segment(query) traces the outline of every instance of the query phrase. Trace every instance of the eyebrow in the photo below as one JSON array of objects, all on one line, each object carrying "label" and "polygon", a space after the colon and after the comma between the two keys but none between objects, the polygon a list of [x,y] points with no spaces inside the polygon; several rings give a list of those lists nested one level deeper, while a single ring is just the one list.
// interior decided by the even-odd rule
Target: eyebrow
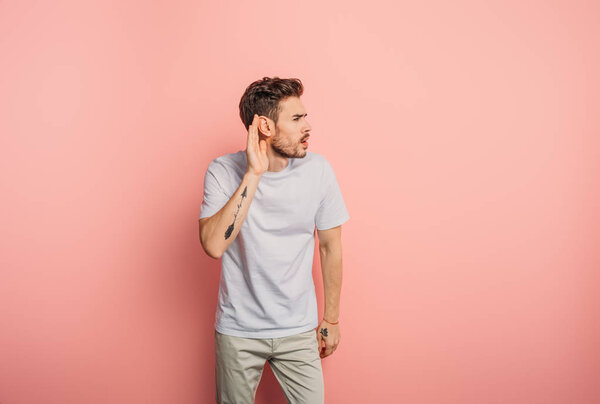
[{"label": "eyebrow", "polygon": [[293,117],[294,118],[298,117],[307,116],[307,113],[303,114],[294,114]]}]

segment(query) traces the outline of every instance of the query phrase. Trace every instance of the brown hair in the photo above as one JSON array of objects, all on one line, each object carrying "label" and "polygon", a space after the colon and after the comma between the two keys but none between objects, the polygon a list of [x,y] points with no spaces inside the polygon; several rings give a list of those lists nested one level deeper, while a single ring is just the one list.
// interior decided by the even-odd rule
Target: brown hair
[{"label": "brown hair", "polygon": [[297,78],[283,79],[276,76],[272,78],[265,77],[250,84],[246,89],[240,100],[239,107],[240,117],[247,130],[253,120],[254,114],[262,115],[268,117],[277,124],[278,118],[280,111],[279,102],[291,96],[300,97],[303,93],[304,88],[302,82]]}]

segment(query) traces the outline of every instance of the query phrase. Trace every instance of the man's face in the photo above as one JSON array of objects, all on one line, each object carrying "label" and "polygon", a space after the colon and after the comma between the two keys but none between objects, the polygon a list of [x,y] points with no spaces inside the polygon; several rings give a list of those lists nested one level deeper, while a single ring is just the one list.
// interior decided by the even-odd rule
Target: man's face
[{"label": "man's face", "polygon": [[299,97],[289,97],[279,102],[281,109],[276,127],[275,134],[272,139],[271,147],[274,151],[282,156],[289,158],[304,158],[307,152],[308,142],[302,143],[308,139],[311,127],[306,119],[307,114]]}]

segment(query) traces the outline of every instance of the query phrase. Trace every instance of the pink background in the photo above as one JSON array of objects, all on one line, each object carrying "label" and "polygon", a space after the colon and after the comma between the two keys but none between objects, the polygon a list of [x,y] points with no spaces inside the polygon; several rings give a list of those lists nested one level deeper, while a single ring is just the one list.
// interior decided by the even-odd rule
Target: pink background
[{"label": "pink background", "polygon": [[[238,115],[238,101],[247,84],[264,76],[299,77],[306,86],[303,102],[313,129],[309,150],[325,155],[334,167],[352,219],[343,226],[344,272],[340,319],[342,343],[334,355],[323,360],[327,403],[600,403],[600,35],[598,2],[464,1],[452,2],[358,2],[206,1],[202,2],[0,1],[0,106],[2,214],[0,240],[0,404],[41,403],[214,403],[214,322],[220,264],[202,253],[197,226],[205,168],[213,157],[245,148],[246,133]],[[285,403],[280,387],[267,366],[257,394],[257,403]],[[313,268],[322,315],[323,292],[318,253]]]}]

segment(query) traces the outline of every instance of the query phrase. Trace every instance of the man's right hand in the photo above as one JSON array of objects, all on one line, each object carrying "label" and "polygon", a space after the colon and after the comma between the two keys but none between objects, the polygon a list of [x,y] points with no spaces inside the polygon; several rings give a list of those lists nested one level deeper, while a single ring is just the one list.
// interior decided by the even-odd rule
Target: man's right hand
[{"label": "man's right hand", "polygon": [[258,126],[260,119],[256,113],[252,123],[248,129],[247,147],[246,149],[248,166],[247,171],[249,173],[260,177],[268,169],[269,161],[267,155],[267,144],[265,139],[259,140]]}]

